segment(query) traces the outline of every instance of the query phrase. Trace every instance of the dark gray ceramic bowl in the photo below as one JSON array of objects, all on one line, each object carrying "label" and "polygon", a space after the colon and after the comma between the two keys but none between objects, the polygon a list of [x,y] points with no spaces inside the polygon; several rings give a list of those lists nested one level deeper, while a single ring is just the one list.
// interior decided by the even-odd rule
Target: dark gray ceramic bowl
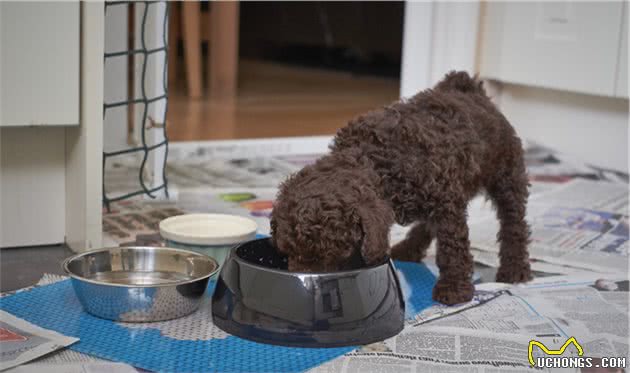
[{"label": "dark gray ceramic bowl", "polygon": [[302,347],[333,347],[368,344],[394,336],[402,330],[404,321],[404,302],[393,264],[390,260],[380,265],[349,271],[325,273],[299,273],[286,271],[286,259],[279,255],[268,239],[259,239],[242,244],[232,249],[220,273],[212,301],[213,323],[228,333],[254,341],[280,345]]}]

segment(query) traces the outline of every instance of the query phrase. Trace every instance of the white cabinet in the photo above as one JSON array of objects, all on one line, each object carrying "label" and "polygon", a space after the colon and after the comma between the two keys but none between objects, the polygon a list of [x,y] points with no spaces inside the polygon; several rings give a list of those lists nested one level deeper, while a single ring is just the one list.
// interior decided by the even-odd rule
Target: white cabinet
[{"label": "white cabinet", "polygon": [[102,226],[101,221],[102,173],[104,18],[103,2],[62,2],[40,3],[0,1],[0,247],[27,246],[65,242],[73,249],[79,251],[99,247],[101,243]]},{"label": "white cabinet", "polygon": [[79,125],[79,66],[80,2],[21,2],[0,2],[0,126],[61,125]]},{"label": "white cabinet", "polygon": [[[620,60],[622,29],[625,5],[621,2],[566,2],[487,2],[482,25],[481,43],[482,47],[479,67],[481,76],[505,82],[598,95],[613,96],[624,90],[618,81],[627,79],[627,56]],[[627,98],[627,84],[624,92]],[[623,78],[621,72],[626,74]]]},{"label": "white cabinet", "polygon": [[615,95],[618,97],[628,97],[628,14],[627,3],[624,3],[623,18],[622,23],[623,21],[621,36],[620,47],[617,71],[617,79],[615,91]]},{"label": "white cabinet", "polygon": [[0,132],[0,247],[26,246],[63,243],[65,235],[65,219],[64,214],[66,202],[65,187],[65,128],[52,127],[8,128],[4,127]]}]

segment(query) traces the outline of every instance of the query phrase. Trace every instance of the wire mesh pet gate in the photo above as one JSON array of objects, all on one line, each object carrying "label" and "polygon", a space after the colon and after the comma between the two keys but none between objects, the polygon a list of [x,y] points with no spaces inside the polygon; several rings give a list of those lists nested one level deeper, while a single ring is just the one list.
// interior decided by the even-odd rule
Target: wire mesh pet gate
[{"label": "wire mesh pet gate", "polygon": [[[109,212],[111,203],[140,195],[146,195],[154,199],[157,192],[163,191],[168,198],[168,184],[166,176],[166,161],[168,153],[168,139],[166,131],[166,115],[168,107],[167,65],[168,61],[168,19],[170,4],[166,1],[106,1],[105,6],[105,14],[114,7],[127,7],[129,36],[126,50],[108,51],[104,53],[104,64],[119,58],[126,58],[129,76],[127,80],[127,98],[120,100],[109,100],[105,98],[103,106],[103,116],[104,122],[109,113],[117,108],[126,107],[127,113],[127,147],[119,150],[103,151],[103,205]],[[113,197],[109,196],[106,190],[106,169],[108,162],[114,158],[132,154],[139,155],[141,159],[138,174],[138,188]],[[161,163],[156,156],[155,161],[160,163],[153,174],[151,186],[147,176],[147,166],[149,158],[156,153],[163,153]],[[160,53],[164,55],[160,74],[148,74],[150,58],[159,58]],[[151,104],[163,106],[161,123],[149,114]],[[161,131],[162,140],[152,143],[148,140],[147,131]],[[140,141],[134,140],[134,123],[137,119],[139,123]],[[147,86],[157,87],[158,83],[161,74],[161,93],[156,93],[158,89],[148,90]],[[147,39],[158,41],[160,45],[148,45]],[[139,84],[136,84],[136,70],[140,70]],[[135,107],[141,104],[141,110],[136,114]],[[158,33],[161,21],[161,38]],[[137,19],[141,19],[136,30]],[[149,22],[150,15],[154,18]],[[109,79],[106,72],[105,79]]]}]

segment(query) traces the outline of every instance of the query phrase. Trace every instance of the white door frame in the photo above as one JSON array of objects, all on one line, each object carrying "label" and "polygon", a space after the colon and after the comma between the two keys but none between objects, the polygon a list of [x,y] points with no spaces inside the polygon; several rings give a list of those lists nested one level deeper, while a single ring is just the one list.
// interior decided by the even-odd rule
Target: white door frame
[{"label": "white door frame", "polygon": [[81,2],[80,62],[80,126],[66,128],[66,215],[66,243],[73,250],[79,252],[100,247],[102,243],[102,165],[103,133],[104,21],[104,5],[99,2]]},{"label": "white door frame", "polygon": [[432,86],[445,74],[451,70],[465,70],[471,73],[476,73],[476,62],[481,2],[422,2],[406,1],[405,8],[402,54],[400,96],[404,98],[410,97],[416,93]]}]

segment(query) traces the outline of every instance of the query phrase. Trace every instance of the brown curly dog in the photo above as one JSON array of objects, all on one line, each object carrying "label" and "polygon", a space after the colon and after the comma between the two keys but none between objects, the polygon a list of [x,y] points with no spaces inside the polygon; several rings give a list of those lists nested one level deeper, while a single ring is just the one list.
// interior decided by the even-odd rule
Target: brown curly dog
[{"label": "brown curly dog", "polygon": [[272,214],[271,226],[273,243],[281,253],[287,255],[291,271],[332,271],[379,263],[390,255],[388,236],[391,224],[413,225],[406,239],[391,248],[391,257],[402,260],[421,262],[432,239],[437,238],[437,263],[441,274],[433,290],[433,299],[446,304],[455,304],[471,300],[475,288],[471,282],[473,263],[468,236],[467,207],[469,200],[484,190],[494,203],[500,223],[500,266],[496,277],[497,281],[515,283],[531,279],[527,248],[529,229],[525,219],[528,185],[521,142],[508,122],[488,98],[482,84],[464,72],[451,72],[431,90],[424,91],[411,98],[358,117],[338,132],[331,147],[331,153],[287,179],[281,186]]}]

